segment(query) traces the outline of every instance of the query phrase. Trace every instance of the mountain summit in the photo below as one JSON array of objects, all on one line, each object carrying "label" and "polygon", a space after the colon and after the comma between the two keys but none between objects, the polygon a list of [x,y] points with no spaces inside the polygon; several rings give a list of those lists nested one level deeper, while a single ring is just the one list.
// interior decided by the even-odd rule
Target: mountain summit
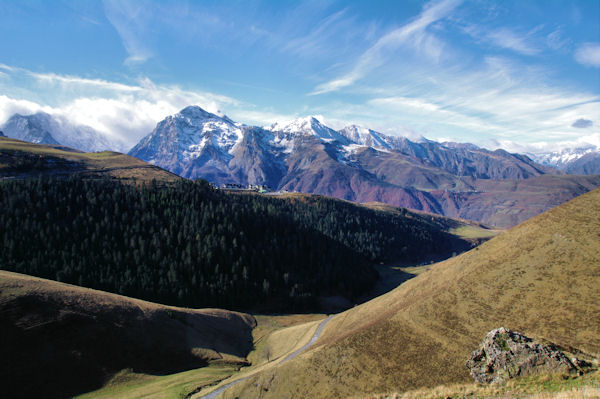
[{"label": "mountain summit", "polygon": [[169,170],[184,177],[193,178],[201,176],[210,176],[212,172],[217,173],[215,177],[218,181],[221,175],[220,171],[226,169],[232,157],[230,153],[234,147],[243,137],[240,126],[236,124],[227,117],[221,117],[206,111],[199,106],[190,106],[183,109],[177,114],[169,116],[157,124],[155,129],[130,150],[129,154],[136,157]]}]

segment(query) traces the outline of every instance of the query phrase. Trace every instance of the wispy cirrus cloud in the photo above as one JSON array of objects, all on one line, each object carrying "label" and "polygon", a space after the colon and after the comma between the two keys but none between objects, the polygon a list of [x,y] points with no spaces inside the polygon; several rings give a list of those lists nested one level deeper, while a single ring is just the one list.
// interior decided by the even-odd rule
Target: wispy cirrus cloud
[{"label": "wispy cirrus cloud", "polygon": [[282,51],[289,52],[304,56],[311,56],[316,53],[326,51],[331,37],[338,34],[341,30],[345,29],[349,32],[354,19],[348,16],[345,8],[323,18],[311,31],[306,34],[293,38],[282,46]]},{"label": "wispy cirrus cloud", "polygon": [[589,42],[583,44],[579,46],[575,52],[575,60],[579,63],[586,66],[595,67],[600,67],[600,43]]},{"label": "wispy cirrus cloud", "polygon": [[523,34],[515,32],[507,28],[501,28],[487,33],[487,39],[493,44],[499,47],[515,51],[515,52],[526,55],[535,55],[541,52],[541,50],[536,44],[532,38],[532,33]]},{"label": "wispy cirrus cloud", "polygon": [[151,16],[152,8],[133,0],[104,0],[103,3],[106,17],[114,27],[118,33],[129,56],[123,61],[127,65],[131,65],[143,63],[153,56],[153,52],[147,41],[147,32],[148,20]]},{"label": "wispy cirrus cloud", "polygon": [[382,36],[358,58],[352,69],[347,73],[317,86],[310,94],[315,95],[335,91],[353,84],[370,72],[385,63],[388,58],[388,53],[393,51],[399,47],[409,43],[423,49],[430,54],[439,55],[440,40],[426,32],[427,27],[445,17],[460,4],[460,0],[443,0],[426,4],[421,14],[409,23]]},{"label": "wispy cirrus cloud", "polygon": [[532,56],[539,54],[543,51],[544,47],[553,47],[556,49],[564,45],[564,39],[562,39],[559,30],[555,30],[544,37],[540,35],[540,31],[543,27],[539,26],[527,31],[518,30],[512,27],[500,26],[502,27],[489,27],[484,25],[471,23],[467,23],[460,29],[465,33],[471,37],[476,43],[490,45],[494,47],[509,50],[523,55]]},{"label": "wispy cirrus cloud", "polygon": [[[419,70],[402,69],[402,81],[383,87],[371,88],[369,93],[373,96],[362,104],[336,104],[336,118],[401,135],[406,131],[418,132],[431,139],[453,137],[453,141],[467,141],[489,147],[495,145],[491,140],[507,144],[517,142],[535,147],[534,143],[556,143],[557,147],[574,143],[581,137],[581,129],[573,125],[574,120],[582,119],[591,121],[600,120],[600,96],[589,90],[580,90],[566,86],[548,85],[544,77],[549,74],[543,68],[528,66],[509,58],[488,56],[483,64],[467,69],[426,68]],[[600,138],[600,127],[593,125],[586,130],[587,138]],[[319,112],[332,113],[322,107]],[[389,129],[397,125],[397,131]]]}]

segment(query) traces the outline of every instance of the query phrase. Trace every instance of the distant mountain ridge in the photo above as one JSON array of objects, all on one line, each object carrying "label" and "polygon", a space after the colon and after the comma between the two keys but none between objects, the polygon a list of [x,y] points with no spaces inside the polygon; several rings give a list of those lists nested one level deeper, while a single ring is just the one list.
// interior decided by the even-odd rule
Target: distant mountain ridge
[{"label": "distant mountain ridge", "polygon": [[584,146],[572,148],[567,148],[560,151],[550,152],[535,154],[527,154],[534,160],[544,165],[550,166],[570,174],[580,174],[585,175],[600,174],[600,148],[593,145],[584,145]]},{"label": "distant mountain ridge", "polygon": [[[158,123],[155,129],[135,146],[129,154],[188,178],[203,178],[217,184],[266,184],[274,189],[320,194],[358,202],[380,202],[455,217],[463,217],[500,226],[513,225],[600,185],[600,178],[583,178],[574,183],[572,178],[556,179],[561,173],[553,168],[539,164],[526,156],[501,150],[491,151],[470,144],[442,143],[426,140],[415,142],[403,137],[390,136],[368,129],[352,125],[338,131],[328,127],[314,117],[300,118],[286,124],[277,123],[267,127],[248,126],[208,112],[197,106],[190,106]],[[517,183],[531,179],[536,189],[528,191],[527,184]]]},{"label": "distant mountain ridge", "polygon": [[36,144],[61,145],[87,152],[92,152],[109,150],[118,151],[124,151],[126,147],[124,143],[118,140],[112,139],[88,126],[78,125],[72,123],[65,118],[48,114],[43,112],[28,115],[13,114],[1,127],[7,137],[18,139]]}]

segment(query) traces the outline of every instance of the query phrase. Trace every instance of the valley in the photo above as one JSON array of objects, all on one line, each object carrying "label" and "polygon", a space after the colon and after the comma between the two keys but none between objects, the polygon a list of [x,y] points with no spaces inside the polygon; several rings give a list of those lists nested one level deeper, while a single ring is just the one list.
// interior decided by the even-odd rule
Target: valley
[{"label": "valley", "polygon": [[[504,324],[550,340],[593,359],[597,354],[594,290],[599,249],[592,233],[598,226],[597,189],[506,231],[463,219],[454,219],[373,201],[362,204],[310,194],[292,193],[265,195],[253,192],[220,191],[202,180],[192,182],[119,153],[88,153],[0,138],[2,158],[0,196],[4,210],[0,237],[3,269],[61,281],[55,282],[6,271],[0,271],[0,311],[5,319],[0,328],[16,344],[2,351],[12,366],[2,371],[15,383],[4,388],[16,398],[29,397],[43,387],[51,399],[74,396],[83,399],[122,397],[199,398],[222,395],[244,397],[280,397],[290,391],[301,397],[342,397],[429,388],[468,381],[462,360],[486,330]],[[531,191],[524,203],[548,201],[541,186],[585,185],[590,177],[555,175],[529,177],[527,189],[505,181],[488,187],[514,193]],[[549,292],[555,305],[569,310],[559,315],[537,305],[549,302]],[[32,370],[38,379],[25,390],[22,370]],[[155,332],[139,342],[134,337],[148,328]],[[192,308],[220,307],[244,312]],[[161,304],[146,302],[120,295],[150,300]],[[556,283],[568,276],[566,286]],[[73,232],[88,238],[76,240]],[[88,348],[89,338],[98,341]],[[501,203],[510,211],[512,203]]]},{"label": "valley", "polygon": [[[43,387],[58,398],[75,394],[82,398],[207,397],[212,391],[242,397],[278,397],[292,391],[303,397],[341,397],[420,388],[468,381],[458,362],[487,328],[507,324],[596,357],[593,291],[597,273],[587,265],[594,265],[600,254],[591,232],[597,228],[597,189],[505,232],[476,222],[413,211],[378,202],[359,204],[315,195],[295,193],[265,195],[252,192],[223,192],[200,180],[191,182],[121,154],[96,155],[1,138],[4,181],[0,185],[4,213],[1,233],[3,268],[91,288],[82,288],[4,271],[0,272],[1,313],[5,315],[3,329],[17,344],[3,350],[13,366],[3,373],[14,373],[13,397],[27,397],[34,393],[21,388],[24,376],[18,371],[53,364],[52,385],[44,378],[30,387]],[[571,310],[559,316],[537,307],[551,290],[553,303]],[[206,237],[201,250],[214,253],[203,262],[185,237]],[[552,185],[575,179],[559,175],[532,177],[529,182],[554,179]],[[131,341],[142,328],[156,330],[146,341]],[[166,304],[160,305],[89,289],[101,289]],[[271,269],[275,276],[290,273],[280,286],[264,273]],[[285,236],[294,244],[296,265],[290,262]],[[331,313],[264,315],[264,311],[292,313],[299,310]],[[250,313],[172,307],[222,307]],[[199,281],[211,290],[210,297],[193,289]],[[196,234],[187,220],[206,221],[206,233],[198,222]],[[90,349],[83,344],[94,336],[104,336]],[[158,344],[177,336],[186,337],[177,344]],[[568,271],[568,284],[559,286],[563,268]],[[544,201],[544,193],[532,187],[532,197]],[[79,242],[70,235],[78,231],[88,239]],[[48,353],[43,342],[53,342],[54,351]],[[231,252],[244,242],[245,252]],[[230,330],[232,322],[244,327]]]},{"label": "valley", "polygon": [[0,399],[600,399],[600,0],[237,1],[146,0],[46,1],[0,0],[0,223]]}]

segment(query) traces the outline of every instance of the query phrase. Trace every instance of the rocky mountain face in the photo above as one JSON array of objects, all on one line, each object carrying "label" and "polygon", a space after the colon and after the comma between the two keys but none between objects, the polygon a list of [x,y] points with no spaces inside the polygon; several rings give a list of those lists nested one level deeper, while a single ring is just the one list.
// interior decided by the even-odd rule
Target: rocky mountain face
[{"label": "rocky mountain face", "polygon": [[[514,224],[600,185],[600,178],[574,186],[549,179],[559,174],[555,169],[538,164],[525,156],[500,150],[490,151],[470,144],[442,143],[426,140],[415,142],[403,137],[390,136],[357,126],[349,126],[337,132],[311,117],[301,118],[286,124],[275,124],[264,128],[241,125],[227,118],[212,114],[196,106],[190,106],[158,123],[155,129],[132,149],[129,154],[188,178],[201,177],[217,184],[231,183],[269,185],[272,189],[321,194],[358,202],[379,202],[456,217],[470,216],[475,220],[506,226]],[[539,177],[535,192],[519,182]],[[517,207],[501,218],[491,218],[512,205]],[[542,196],[531,205],[528,200],[532,195]],[[520,204],[528,209],[525,213],[518,209]]]},{"label": "rocky mountain face", "polygon": [[600,148],[593,145],[587,145],[582,147],[572,148],[567,148],[560,151],[536,154],[528,154],[532,159],[541,164],[552,167],[569,174],[578,174],[585,175],[600,174]]},{"label": "rocky mountain face", "polygon": [[[502,327],[490,331],[486,336],[478,349],[473,352],[466,365],[475,381],[481,383],[502,383],[511,378],[519,376],[526,376],[540,374],[552,374],[559,373],[574,374],[578,372],[578,368],[565,354],[554,347],[542,344],[520,333]],[[574,359],[577,364],[582,363]]]},{"label": "rocky mountain face", "polygon": [[87,152],[91,152],[108,150],[121,151],[125,150],[124,143],[107,137],[88,126],[75,125],[64,118],[47,114],[43,112],[39,112],[31,115],[25,115],[15,114],[6,121],[1,127],[7,137],[9,137],[38,144],[57,145],[61,145]]},{"label": "rocky mountain face", "polygon": [[585,175],[600,174],[600,151],[595,152],[590,152],[585,154],[579,158],[569,162],[564,169],[565,172],[571,174],[578,174]]}]

